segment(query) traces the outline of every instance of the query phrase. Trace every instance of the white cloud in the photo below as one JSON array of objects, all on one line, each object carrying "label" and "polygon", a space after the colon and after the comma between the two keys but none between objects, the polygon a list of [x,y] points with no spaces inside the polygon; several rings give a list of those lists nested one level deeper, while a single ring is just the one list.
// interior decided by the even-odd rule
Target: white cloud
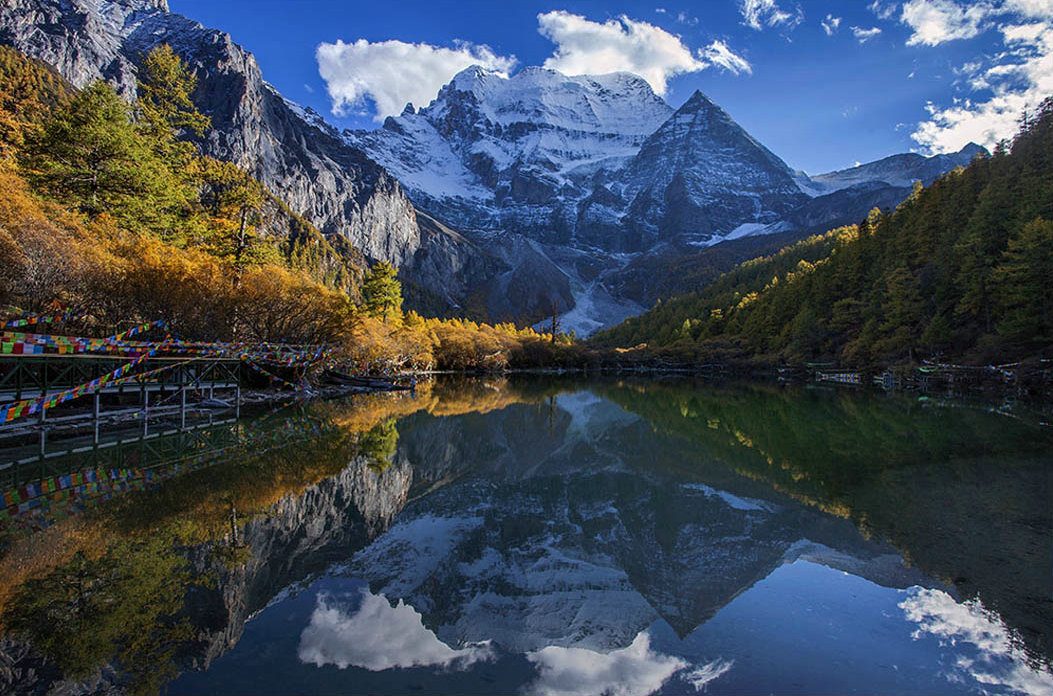
[{"label": "white cloud", "polygon": [[708,47],[699,50],[699,56],[708,63],[719,66],[737,75],[743,73],[752,74],[752,67],[748,61],[732,51],[725,43],[719,40],[714,40]]},{"label": "white cloud", "polygon": [[903,5],[901,16],[901,22],[910,26],[913,32],[907,41],[907,45],[925,45],[934,46],[946,41],[971,38],[980,33],[983,28],[983,20],[991,13],[992,7],[984,2],[973,3],[967,6],[961,6],[951,0],[911,0]]},{"label": "white cloud", "polygon": [[601,23],[589,20],[582,16],[558,10],[538,15],[539,32],[557,45],[554,54],[544,62],[543,67],[556,70],[568,75],[593,74],[626,71],[641,75],[660,96],[665,93],[668,80],[678,74],[700,71],[708,64],[695,57],[679,37],[651,24],[624,16]]},{"label": "white cloud", "polygon": [[[1028,656],[997,614],[988,610],[977,599],[960,603],[942,590],[914,588],[899,606],[908,620],[919,625],[913,636],[916,641],[927,634],[945,643],[955,645],[959,655],[954,668],[980,684],[1008,688],[1011,692],[1048,696],[1053,694],[1053,677],[1047,665],[1030,666]],[[962,648],[966,643],[976,649],[976,656],[968,656]]]},{"label": "white cloud", "polygon": [[890,19],[895,13],[898,7],[897,3],[891,2],[884,6],[879,0],[874,0],[867,8],[880,19],[885,20]]},{"label": "white cloud", "polygon": [[552,646],[527,654],[527,659],[539,667],[539,674],[535,682],[528,686],[524,692],[544,696],[567,696],[599,694],[610,696],[628,696],[632,694],[650,694],[657,690],[675,673],[689,666],[687,662],[673,656],[663,655],[651,650],[649,634],[641,632],[630,645],[622,649],[604,653],[581,648],[571,648]]},{"label": "white cloud", "polygon": [[1004,12],[1014,13],[1028,19],[1053,19],[1053,0],[1005,0],[1003,7]]},{"label": "white cloud", "polygon": [[780,25],[792,29],[803,20],[803,10],[798,6],[796,13],[790,13],[782,10],[774,0],[740,0],[740,10],[744,24],[756,30],[760,30],[765,26],[774,27]]},{"label": "white cloud", "polygon": [[837,30],[842,20],[840,17],[835,17],[828,13],[825,20],[821,20],[821,25],[827,36],[832,36]]},{"label": "white cloud", "polygon": [[[910,26],[913,31],[907,45],[927,45],[934,46],[946,41],[972,38],[991,26],[990,19],[1006,15],[1014,15],[1023,20],[1053,20],[1053,0],[985,0],[963,3],[953,0],[911,0],[904,4],[900,21]],[[880,5],[876,0],[871,10]],[[875,9],[876,14],[885,17]]]},{"label": "white cloud", "polygon": [[[1053,93],[1053,25],[1047,22],[1006,23],[999,27],[1006,50],[1000,54],[995,62],[989,61],[982,64],[968,63],[958,71],[965,75],[971,88],[978,92],[983,98],[967,98],[945,106],[927,104],[928,119],[919,123],[912,137],[927,153],[955,152],[968,142],[975,142],[991,149],[1002,139],[1011,138],[1019,129],[1019,119],[1024,112],[1034,112],[1043,99]],[[1031,7],[1029,11],[1040,11],[1039,7]]]},{"label": "white cloud", "polygon": [[500,72],[507,72],[516,64],[516,58],[496,55],[488,46],[459,43],[454,48],[438,47],[423,43],[413,44],[395,40],[375,42],[360,39],[352,43],[320,43],[315,52],[321,77],[326,83],[334,114],[341,115],[348,113],[351,108],[362,105],[368,97],[376,106],[375,120],[380,121],[387,116],[399,114],[408,101],[420,106],[430,103],[441,87],[460,71],[474,64]]},{"label": "white cloud", "polygon": [[693,16],[689,15],[686,12],[680,11],[677,16],[677,21],[680,23],[685,24],[689,26],[694,26],[698,25],[699,21],[698,17]]},{"label": "white cloud", "polygon": [[882,30],[877,27],[873,27],[866,29],[852,25],[851,30],[854,37],[858,40],[860,44],[864,44],[869,40],[881,34]]},{"label": "white cloud", "polygon": [[374,595],[363,588],[359,607],[350,613],[331,597],[320,594],[308,625],[301,634],[298,656],[302,662],[319,666],[334,665],[341,669],[353,666],[371,671],[424,666],[454,667],[465,668],[476,662],[493,659],[492,651],[485,645],[473,645],[460,649],[453,649],[438,639],[434,632],[424,627],[420,614],[400,600],[394,608],[383,595]]}]

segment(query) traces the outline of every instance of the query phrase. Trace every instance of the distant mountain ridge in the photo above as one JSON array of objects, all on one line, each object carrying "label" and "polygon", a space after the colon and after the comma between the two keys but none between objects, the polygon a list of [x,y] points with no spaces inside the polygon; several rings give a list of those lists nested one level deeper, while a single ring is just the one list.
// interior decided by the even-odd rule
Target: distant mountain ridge
[{"label": "distant mountain ridge", "polygon": [[941,154],[928,157],[915,153],[906,153],[889,156],[876,161],[811,177],[812,184],[820,186],[826,192],[838,190],[862,183],[880,181],[892,186],[911,188],[914,181],[920,181],[925,185],[931,184],[936,178],[958,166],[967,166],[978,154],[988,154],[985,148],[970,142],[957,153]]}]

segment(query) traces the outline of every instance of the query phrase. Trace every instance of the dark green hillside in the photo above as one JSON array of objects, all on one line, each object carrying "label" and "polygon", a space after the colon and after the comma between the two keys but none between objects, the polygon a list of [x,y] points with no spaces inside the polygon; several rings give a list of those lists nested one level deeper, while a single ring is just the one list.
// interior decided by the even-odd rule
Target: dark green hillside
[{"label": "dark green hillside", "polygon": [[870,366],[909,362],[933,355],[969,361],[1004,361],[1049,353],[1053,344],[1053,156],[1053,99],[1046,100],[1036,117],[1027,120],[1010,148],[1001,147],[990,157],[976,159],[968,168],[954,170],[928,188],[919,187],[891,215],[875,209],[862,223],[805,240],[774,255],[745,262],[697,294],[678,297],[593,338],[596,346],[631,347],[644,343],[690,360],[732,356],[794,361],[837,360],[847,365]]}]

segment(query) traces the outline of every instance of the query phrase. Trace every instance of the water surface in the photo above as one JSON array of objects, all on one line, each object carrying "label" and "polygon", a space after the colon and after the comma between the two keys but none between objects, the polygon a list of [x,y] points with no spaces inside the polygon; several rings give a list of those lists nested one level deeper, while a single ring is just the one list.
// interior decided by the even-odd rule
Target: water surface
[{"label": "water surface", "polygon": [[110,485],[7,509],[0,566],[3,625],[1,687],[29,691],[58,686],[186,693],[505,693],[568,694],[729,693],[1053,693],[1053,505],[1053,431],[1022,412],[898,395],[670,380],[516,379],[453,380],[423,386],[417,393],[300,405],[225,426],[239,445],[194,450],[179,463],[146,461],[120,472],[133,486],[98,465]]}]

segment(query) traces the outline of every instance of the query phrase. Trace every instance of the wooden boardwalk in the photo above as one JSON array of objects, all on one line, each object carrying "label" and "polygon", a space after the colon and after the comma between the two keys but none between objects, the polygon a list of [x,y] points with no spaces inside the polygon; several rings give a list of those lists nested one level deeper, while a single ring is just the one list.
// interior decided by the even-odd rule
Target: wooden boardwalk
[{"label": "wooden boardwalk", "polygon": [[[141,363],[142,377],[92,388],[76,398],[26,417],[0,424],[0,470],[19,464],[65,456],[73,452],[89,459],[93,450],[120,444],[107,437],[102,428],[126,429],[130,421],[136,430],[135,438],[140,441],[152,440],[161,434],[196,429],[215,422],[218,414],[234,419],[240,415],[241,390],[244,378],[241,360],[227,358],[149,357]],[[82,386],[126,364],[128,360],[119,356],[40,354],[0,356],[0,406],[28,399],[48,398]],[[62,434],[62,442],[48,442]]]}]

